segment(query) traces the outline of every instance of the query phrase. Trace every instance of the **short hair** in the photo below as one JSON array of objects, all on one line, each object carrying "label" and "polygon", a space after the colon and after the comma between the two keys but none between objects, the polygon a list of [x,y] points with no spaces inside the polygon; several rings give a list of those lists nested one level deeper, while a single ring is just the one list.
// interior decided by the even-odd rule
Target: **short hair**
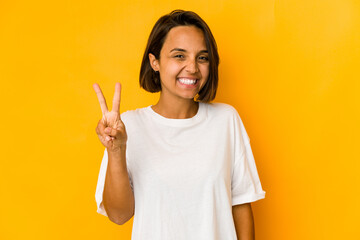
[{"label": "short hair", "polygon": [[157,92],[161,91],[160,75],[151,68],[149,57],[149,53],[151,53],[158,59],[160,59],[160,53],[167,35],[172,28],[179,26],[194,26],[198,28],[203,32],[209,57],[209,74],[208,79],[196,98],[197,101],[206,102],[210,102],[215,98],[218,85],[218,73],[219,57],[216,42],[208,26],[203,19],[201,19],[199,15],[191,11],[175,10],[170,13],[161,17],[155,24],[150,34],[145,51],[144,53],[140,70],[140,86],[148,92]]}]

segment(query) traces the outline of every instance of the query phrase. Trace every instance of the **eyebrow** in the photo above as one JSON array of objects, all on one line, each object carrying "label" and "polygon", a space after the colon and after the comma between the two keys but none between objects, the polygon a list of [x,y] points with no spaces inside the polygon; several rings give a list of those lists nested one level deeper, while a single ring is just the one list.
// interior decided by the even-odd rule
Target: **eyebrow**
[{"label": "eyebrow", "polygon": [[[170,53],[174,51],[186,52],[186,50],[184,49],[179,48],[175,48],[171,50]],[[201,50],[200,53],[208,53],[208,51],[206,50]]]}]

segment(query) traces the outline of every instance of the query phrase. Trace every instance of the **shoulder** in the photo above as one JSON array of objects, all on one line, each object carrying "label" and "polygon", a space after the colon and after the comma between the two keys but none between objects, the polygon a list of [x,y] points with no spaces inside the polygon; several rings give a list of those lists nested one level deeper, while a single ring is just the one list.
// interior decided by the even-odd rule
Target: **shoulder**
[{"label": "shoulder", "polygon": [[220,115],[231,117],[238,116],[238,113],[236,109],[232,106],[228,104],[224,103],[207,103],[208,112],[211,116],[213,114],[216,115],[222,114]]},{"label": "shoulder", "polygon": [[123,112],[120,117],[126,128],[127,134],[128,132],[128,137],[142,131],[144,127],[144,123],[146,123],[146,112],[148,107],[143,107],[145,108],[140,108]]},{"label": "shoulder", "polygon": [[143,117],[145,114],[145,113],[149,107],[145,107],[143,108],[139,108],[134,110],[130,110],[126,111],[121,114],[121,119],[125,124],[135,124],[139,122]]},{"label": "shoulder", "polygon": [[228,104],[222,103],[209,103],[208,106],[208,115],[211,118],[215,119],[232,124],[237,126],[244,127],[243,122],[237,110],[232,106]]},{"label": "shoulder", "polygon": [[213,112],[213,115],[218,116],[217,118],[221,119],[223,124],[227,122],[234,132],[241,135],[244,142],[250,142],[250,139],[248,135],[243,122],[241,118],[236,109],[232,106],[228,104],[222,103],[211,103],[208,108],[209,112]]},{"label": "shoulder", "polygon": [[132,110],[128,110],[122,113],[121,114],[121,118],[123,119],[134,118],[144,113],[148,107],[143,107],[145,108],[140,108]]}]

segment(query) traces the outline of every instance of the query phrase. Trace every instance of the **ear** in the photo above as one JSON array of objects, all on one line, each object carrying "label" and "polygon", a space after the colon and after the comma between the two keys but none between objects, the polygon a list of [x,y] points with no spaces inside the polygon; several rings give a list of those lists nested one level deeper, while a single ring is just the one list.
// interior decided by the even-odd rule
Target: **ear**
[{"label": "ear", "polygon": [[150,64],[154,71],[159,71],[159,62],[156,58],[152,53],[149,53],[149,60]]}]

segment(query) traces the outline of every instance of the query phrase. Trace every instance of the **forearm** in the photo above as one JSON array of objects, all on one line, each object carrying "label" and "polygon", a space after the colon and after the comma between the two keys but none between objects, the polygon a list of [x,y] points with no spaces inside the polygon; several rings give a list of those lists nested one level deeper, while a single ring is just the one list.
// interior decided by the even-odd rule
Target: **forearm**
[{"label": "forearm", "polygon": [[238,240],[254,240],[255,238],[254,224],[254,220],[250,202],[246,204],[244,204],[233,206],[233,216]]},{"label": "forearm", "polygon": [[126,163],[126,151],[125,147],[120,151],[116,153],[108,152],[108,163],[104,189],[103,196],[103,204],[110,220],[118,224],[122,224],[126,222],[133,216],[134,212],[134,195],[132,190],[130,184]]}]

